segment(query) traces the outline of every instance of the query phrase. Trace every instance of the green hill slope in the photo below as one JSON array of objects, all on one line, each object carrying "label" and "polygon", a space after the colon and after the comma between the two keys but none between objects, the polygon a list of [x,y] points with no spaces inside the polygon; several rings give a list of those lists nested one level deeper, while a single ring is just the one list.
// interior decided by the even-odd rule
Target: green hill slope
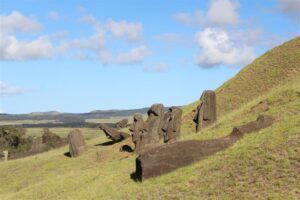
[{"label": "green hill slope", "polygon": [[[238,108],[242,105],[269,91],[271,89],[296,78],[300,78],[300,37],[297,37],[269,51],[244,68],[236,75],[231,79],[226,82],[216,90],[217,98],[217,108],[219,117]],[[193,116],[192,110],[195,109],[199,102],[194,102],[185,108],[185,121],[189,124],[188,129],[192,126],[191,120]]]},{"label": "green hill slope", "polygon": [[[65,147],[35,156],[0,164],[0,199],[10,200],[21,199],[135,199],[223,199],[300,199],[300,77],[298,73],[299,65],[292,65],[297,69],[289,69],[295,72],[287,79],[283,80],[275,87],[271,87],[265,92],[260,91],[249,100],[243,97],[235,97],[237,106],[231,111],[224,109],[223,113],[219,118],[218,122],[197,134],[192,134],[187,119],[183,125],[183,135],[181,140],[195,139],[200,140],[216,138],[230,134],[233,126],[240,125],[255,120],[258,114],[266,114],[274,116],[276,120],[273,126],[245,136],[231,147],[192,165],[184,167],[165,175],[147,180],[142,183],[137,183],[130,178],[130,174],[135,171],[135,155],[118,151],[122,143],[110,146],[102,146],[97,144],[107,141],[103,136],[88,141],[89,150],[82,156],[72,159],[63,155],[69,148]],[[236,80],[234,78],[223,85],[218,91],[229,84],[231,88],[237,87],[232,82]],[[192,110],[194,105],[185,106],[185,118]],[[299,53],[295,53],[293,62],[299,63],[300,57]],[[261,102],[265,103],[269,109],[260,109]],[[299,37],[295,40],[299,46]],[[240,74],[245,73],[245,68]],[[245,96],[249,91],[244,91]],[[264,79],[266,83],[269,79]]]}]

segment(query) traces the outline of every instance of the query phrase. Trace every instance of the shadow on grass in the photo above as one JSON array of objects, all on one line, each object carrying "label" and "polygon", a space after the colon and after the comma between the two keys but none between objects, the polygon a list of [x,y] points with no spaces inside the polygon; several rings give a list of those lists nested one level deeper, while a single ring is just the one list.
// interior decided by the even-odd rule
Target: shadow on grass
[{"label": "shadow on grass", "polygon": [[136,172],[132,172],[130,175],[130,177],[133,181],[137,182],[141,182]]},{"label": "shadow on grass", "polygon": [[64,156],[71,158],[71,156],[70,152],[66,152],[65,151]]},{"label": "shadow on grass", "polygon": [[106,141],[108,142],[99,143],[101,144],[97,144],[94,146],[108,146],[112,145],[116,143],[115,141]]}]

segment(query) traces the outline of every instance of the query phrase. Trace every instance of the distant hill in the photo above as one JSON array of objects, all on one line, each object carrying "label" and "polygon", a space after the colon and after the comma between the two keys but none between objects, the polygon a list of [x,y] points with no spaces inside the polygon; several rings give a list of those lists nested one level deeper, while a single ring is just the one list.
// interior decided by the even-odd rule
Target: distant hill
[{"label": "distant hill", "polygon": [[56,111],[44,112],[36,112],[28,114],[0,114],[0,121],[21,120],[54,120],[60,122],[82,122],[86,120],[87,119],[104,118],[119,117],[131,116],[135,113],[139,113],[144,114],[147,112],[148,108],[141,108],[139,109],[117,110],[97,110],[86,113],[61,113]]}]

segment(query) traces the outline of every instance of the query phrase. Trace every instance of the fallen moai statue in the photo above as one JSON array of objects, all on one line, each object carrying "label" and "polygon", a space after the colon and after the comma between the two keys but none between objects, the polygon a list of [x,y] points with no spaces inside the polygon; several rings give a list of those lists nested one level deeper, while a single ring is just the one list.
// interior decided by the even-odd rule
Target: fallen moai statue
[{"label": "fallen moai statue", "polygon": [[115,130],[117,129],[112,128],[105,124],[100,124],[99,127],[105,134],[107,137],[108,138],[114,141],[114,142],[118,142],[129,137],[130,137],[130,135],[126,133]]},{"label": "fallen moai statue", "polygon": [[261,129],[268,127],[272,125],[274,121],[274,118],[270,116],[266,115],[259,115],[256,121],[251,122],[241,126],[234,127],[231,134],[243,134],[258,131]]},{"label": "fallen moai statue", "polygon": [[124,119],[116,123],[117,130],[118,129],[126,128],[128,125],[128,119]]},{"label": "fallen moai statue", "polygon": [[166,113],[165,112],[163,125],[162,129],[164,133],[163,134],[164,139],[164,143],[168,143],[175,142],[177,138],[180,134],[181,130],[181,125],[182,111],[180,108],[176,107],[172,107],[168,110],[170,111]]},{"label": "fallen moai statue", "polygon": [[81,130],[75,129],[70,132],[68,136],[69,144],[69,149],[71,157],[76,157],[80,155],[86,151],[87,149],[85,141],[80,131]]},{"label": "fallen moai statue", "polygon": [[142,181],[148,178],[158,176],[172,171],[180,167],[186,166],[190,164],[203,159],[210,155],[214,154],[219,151],[223,150],[227,148],[233,144],[242,137],[246,133],[254,132],[272,125],[274,118],[267,116],[259,116],[255,122],[251,122],[245,125],[233,129],[232,133],[228,136],[216,139],[199,141],[201,140],[194,140],[177,142],[169,144],[162,145],[156,148],[150,149],[141,153],[136,160],[136,169],[135,176],[137,180]]},{"label": "fallen moai statue", "polygon": [[193,120],[196,124],[196,132],[198,132],[203,128],[213,123],[217,120],[216,101],[216,96],[215,92],[210,90],[205,90],[207,91],[204,91],[201,97],[201,104],[197,107],[195,115]]}]

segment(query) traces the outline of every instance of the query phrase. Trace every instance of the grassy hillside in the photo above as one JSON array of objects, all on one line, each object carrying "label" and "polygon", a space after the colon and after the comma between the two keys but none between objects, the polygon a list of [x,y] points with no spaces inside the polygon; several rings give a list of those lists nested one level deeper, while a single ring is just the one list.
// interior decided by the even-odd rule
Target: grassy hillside
[{"label": "grassy hillside", "polygon": [[[216,90],[217,98],[217,109],[219,117],[238,108],[253,99],[286,82],[296,78],[299,78],[300,74],[300,37],[297,37],[267,52],[252,63],[242,69],[239,73]],[[196,108],[199,103],[195,102],[185,108],[184,112],[185,123],[188,123],[193,126],[191,122],[193,115],[192,110]]]},{"label": "grassy hillside", "polygon": [[[245,97],[235,97],[237,106],[230,112],[224,112],[219,117],[218,122],[197,134],[192,134],[190,125],[187,117],[197,103],[192,104],[184,108],[185,119],[182,129],[183,134],[180,140],[196,139],[201,140],[221,137],[229,134],[234,126],[243,124],[256,119],[259,114],[268,114],[273,116],[277,119],[273,126],[245,136],[231,147],[192,165],[184,167],[165,175],[147,180],[142,183],[137,183],[130,178],[130,174],[135,171],[135,155],[118,151],[122,143],[109,146],[99,145],[107,140],[103,135],[97,138],[88,140],[89,151],[77,158],[68,158],[63,155],[69,149],[65,147],[35,156],[0,164],[0,199],[10,200],[23,199],[136,199],[251,199],[300,199],[300,77],[298,73],[299,65],[295,65],[295,74],[292,79],[286,79],[274,87],[270,87],[267,92],[257,91],[257,95],[246,101]],[[239,87],[229,83],[241,78],[235,77],[220,88],[229,88]],[[261,108],[262,101],[269,109]],[[296,63],[300,61],[300,55],[297,53]],[[252,92],[243,91],[244,96]],[[299,37],[295,40],[299,45]],[[245,68],[240,74],[245,73]]]}]

